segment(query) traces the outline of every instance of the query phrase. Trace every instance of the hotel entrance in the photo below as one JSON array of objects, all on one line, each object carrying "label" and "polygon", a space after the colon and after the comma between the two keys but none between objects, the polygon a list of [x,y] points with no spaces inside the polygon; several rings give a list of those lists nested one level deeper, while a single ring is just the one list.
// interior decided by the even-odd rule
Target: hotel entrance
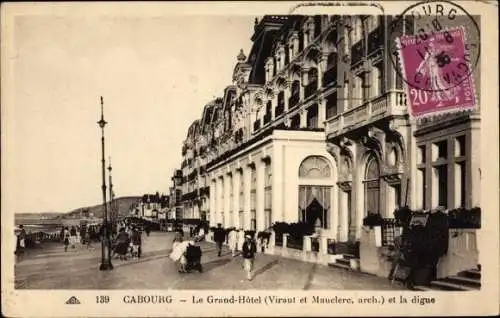
[{"label": "hotel entrance", "polygon": [[326,228],[330,227],[329,221],[331,194],[332,187],[328,186],[301,185],[299,188],[299,207],[300,213],[299,220],[310,225],[315,227]]},{"label": "hotel entrance", "polygon": [[314,227],[325,229],[331,229],[331,219],[332,197],[333,185],[331,166],[329,161],[325,158],[321,156],[309,156],[301,164],[299,170],[298,209],[298,220]]}]

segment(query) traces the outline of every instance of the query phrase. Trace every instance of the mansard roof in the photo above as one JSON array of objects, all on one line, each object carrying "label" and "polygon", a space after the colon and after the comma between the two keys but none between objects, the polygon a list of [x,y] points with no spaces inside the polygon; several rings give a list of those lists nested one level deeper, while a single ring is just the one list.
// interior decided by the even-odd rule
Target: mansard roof
[{"label": "mansard roof", "polygon": [[279,38],[279,32],[289,19],[289,16],[285,15],[265,15],[255,27],[255,31],[252,37],[253,45],[249,55],[248,62],[252,67],[250,74],[249,83],[258,84],[264,84],[265,80],[265,61],[269,56],[273,55],[272,49]]}]

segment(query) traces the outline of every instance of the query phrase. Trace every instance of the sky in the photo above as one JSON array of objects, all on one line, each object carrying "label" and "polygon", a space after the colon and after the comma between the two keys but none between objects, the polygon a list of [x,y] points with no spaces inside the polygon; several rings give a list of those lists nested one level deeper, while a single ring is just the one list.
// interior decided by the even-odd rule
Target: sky
[{"label": "sky", "polygon": [[168,193],[173,170],[181,166],[181,146],[190,124],[201,116],[204,105],[216,96],[222,96],[224,88],[231,83],[232,74],[240,48],[247,54],[251,48],[254,16],[192,16],[120,17],[93,15],[79,16],[25,15],[16,17],[12,28],[13,40],[9,65],[13,71],[13,103],[3,109],[4,150],[8,154],[3,167],[9,172],[3,185],[8,206],[14,213],[65,212],[84,206],[102,203],[101,180],[101,132],[96,122],[100,119],[100,96],[104,97],[105,137],[106,166],[110,155],[113,169],[113,184],[117,196],[141,195],[145,193]]}]

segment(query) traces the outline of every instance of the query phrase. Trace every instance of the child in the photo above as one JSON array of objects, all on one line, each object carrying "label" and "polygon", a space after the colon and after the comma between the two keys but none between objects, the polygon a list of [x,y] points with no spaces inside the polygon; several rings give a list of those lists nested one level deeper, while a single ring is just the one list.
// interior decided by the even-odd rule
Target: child
[{"label": "child", "polygon": [[142,240],[141,239],[141,234],[138,230],[137,227],[134,227],[132,231],[131,239],[132,247],[132,257],[135,259],[139,258],[139,251],[141,244]]}]

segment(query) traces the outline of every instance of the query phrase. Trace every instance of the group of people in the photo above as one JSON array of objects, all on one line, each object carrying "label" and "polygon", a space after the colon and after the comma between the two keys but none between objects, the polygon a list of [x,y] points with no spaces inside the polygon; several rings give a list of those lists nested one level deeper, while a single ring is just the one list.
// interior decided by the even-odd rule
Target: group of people
[{"label": "group of people", "polygon": [[[116,254],[120,260],[127,260],[127,255],[130,254],[133,259],[137,259],[141,257],[142,249],[142,232],[137,225],[125,224],[120,224],[119,227],[120,228],[113,240],[113,251],[112,256],[113,258]],[[147,230],[146,232],[148,236],[150,232]]]},{"label": "group of people", "polygon": [[[257,251],[256,243],[253,237],[249,234],[245,234],[244,229],[237,230],[232,227],[227,234],[228,245],[231,251],[233,257],[237,257],[239,251],[243,259],[243,266],[245,270],[248,280],[253,280],[253,271],[254,265],[255,255]],[[218,258],[221,256],[223,243],[226,241],[226,231],[223,229],[221,224],[219,223],[214,231],[214,240],[216,244]]]}]

